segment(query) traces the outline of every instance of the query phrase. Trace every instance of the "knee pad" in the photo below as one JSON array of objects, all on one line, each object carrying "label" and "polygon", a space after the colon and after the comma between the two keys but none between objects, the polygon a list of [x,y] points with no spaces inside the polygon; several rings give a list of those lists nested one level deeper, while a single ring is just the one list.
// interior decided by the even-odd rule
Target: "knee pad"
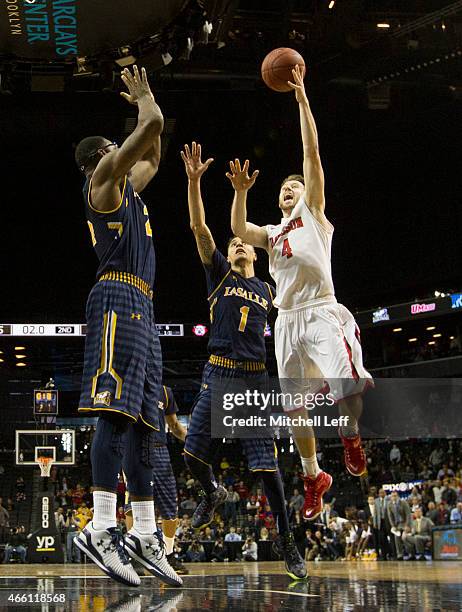
[{"label": "knee pad", "polygon": [[154,432],[142,425],[136,424],[129,427],[126,437],[127,448],[123,461],[123,467],[128,483],[128,489],[131,495],[146,497],[152,496],[153,487],[152,484],[152,471],[154,467],[155,459],[155,443]]},{"label": "knee pad", "polygon": [[107,488],[111,490],[115,490],[117,486],[118,476],[121,470],[122,459],[125,452],[126,435],[129,424],[119,418],[114,418],[114,415],[104,415],[99,418],[93,439],[91,449],[91,456],[93,479],[94,486]]}]

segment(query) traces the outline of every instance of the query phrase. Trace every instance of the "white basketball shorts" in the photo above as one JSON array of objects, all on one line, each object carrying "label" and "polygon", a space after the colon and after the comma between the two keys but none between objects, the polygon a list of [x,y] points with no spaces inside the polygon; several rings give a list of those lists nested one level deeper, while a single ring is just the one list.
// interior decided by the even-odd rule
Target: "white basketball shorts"
[{"label": "white basketball shorts", "polygon": [[[348,309],[331,298],[331,300],[319,300],[316,304],[293,310],[279,312],[275,327],[275,349],[281,386],[284,392],[290,389],[299,393],[317,393],[328,383],[330,392],[336,401],[363,392],[367,386],[373,385],[372,377],[363,365],[360,332],[353,316]],[[298,409],[288,405],[283,408],[288,411]]]}]

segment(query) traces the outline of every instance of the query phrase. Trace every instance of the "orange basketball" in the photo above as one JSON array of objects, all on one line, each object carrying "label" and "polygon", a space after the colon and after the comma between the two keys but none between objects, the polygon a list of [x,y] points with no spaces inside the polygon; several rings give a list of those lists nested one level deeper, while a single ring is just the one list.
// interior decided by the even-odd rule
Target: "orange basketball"
[{"label": "orange basketball", "polygon": [[305,64],[302,56],[296,50],[289,48],[278,48],[271,51],[264,59],[261,68],[262,79],[269,88],[277,92],[284,92],[293,91],[286,82],[293,80],[292,70],[297,64],[302,67],[303,76],[305,73]]}]

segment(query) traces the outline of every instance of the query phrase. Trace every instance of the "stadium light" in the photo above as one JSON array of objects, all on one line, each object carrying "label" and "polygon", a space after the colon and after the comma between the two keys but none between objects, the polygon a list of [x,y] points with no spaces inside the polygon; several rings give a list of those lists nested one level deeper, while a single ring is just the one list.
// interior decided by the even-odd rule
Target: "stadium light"
[{"label": "stadium light", "polygon": [[26,365],[27,364],[23,362],[20,362],[16,363],[16,366],[19,367],[25,367]]},{"label": "stadium light", "polygon": [[335,5],[335,0],[331,0],[329,3],[328,7],[329,9],[333,9]]},{"label": "stadium light", "polygon": [[434,341],[429,341],[428,344],[430,345],[434,345],[437,343]]},{"label": "stadium light", "polygon": [[437,334],[433,334],[434,339],[435,338],[438,338],[442,336],[442,334],[440,333],[435,333]]},{"label": "stadium light", "polygon": [[407,341],[411,342],[415,342],[419,339],[416,337],[412,338],[408,338],[410,339]]},{"label": "stadium light", "polygon": [[436,329],[436,326],[429,326],[425,329],[428,331],[431,331]]},{"label": "stadium light", "polygon": [[23,346],[15,346],[14,349],[16,351],[25,350],[25,347]]},{"label": "stadium light", "polygon": [[395,332],[399,332],[402,331],[402,328],[400,327],[399,328],[395,328],[391,331]]},{"label": "stadium light", "polygon": [[390,28],[390,24],[388,23],[377,23],[377,28],[382,29],[388,29]]}]

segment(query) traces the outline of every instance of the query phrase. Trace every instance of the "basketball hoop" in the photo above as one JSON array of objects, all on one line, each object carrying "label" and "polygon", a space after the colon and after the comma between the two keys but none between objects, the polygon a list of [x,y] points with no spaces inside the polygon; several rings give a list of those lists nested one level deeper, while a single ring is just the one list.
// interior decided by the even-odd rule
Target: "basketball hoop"
[{"label": "basketball hoop", "polygon": [[37,457],[37,462],[39,465],[41,473],[41,477],[49,477],[50,475],[51,468],[53,463],[53,458],[51,457],[45,457],[39,456],[41,457]]}]

